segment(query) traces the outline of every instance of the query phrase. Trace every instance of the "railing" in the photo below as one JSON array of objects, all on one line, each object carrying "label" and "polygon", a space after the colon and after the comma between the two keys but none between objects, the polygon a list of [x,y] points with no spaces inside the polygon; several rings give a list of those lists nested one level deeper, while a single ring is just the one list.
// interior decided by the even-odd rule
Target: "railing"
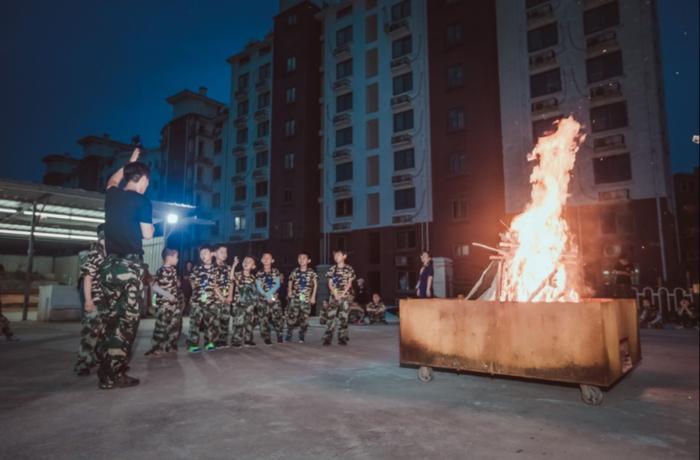
[{"label": "railing", "polygon": [[682,299],[687,299],[691,302],[693,302],[693,295],[691,291],[678,287],[669,289],[665,287],[658,288],[656,291],[650,287],[645,287],[640,290],[634,287],[632,289],[634,292],[637,303],[641,305],[641,299],[646,298],[651,299],[652,303],[664,311],[675,311]]}]

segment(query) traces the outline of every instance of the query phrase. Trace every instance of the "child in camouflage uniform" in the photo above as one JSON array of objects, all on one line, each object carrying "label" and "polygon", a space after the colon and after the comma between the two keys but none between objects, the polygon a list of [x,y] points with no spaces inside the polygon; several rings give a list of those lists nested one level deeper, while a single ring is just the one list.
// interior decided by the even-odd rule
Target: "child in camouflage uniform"
[{"label": "child in camouflage uniform", "polygon": [[352,300],[352,285],[355,278],[355,273],[352,267],[346,264],[347,254],[342,250],[338,250],[333,252],[335,264],[326,274],[331,295],[329,301],[329,306],[326,316],[326,330],[323,337],[323,346],[330,346],[336,327],[338,330],[338,345],[346,345],[349,339],[348,332],[348,320],[349,311]]},{"label": "child in camouflage uniform", "polygon": [[176,267],[178,263],[178,250],[165,248],[162,253],[163,265],[156,273],[152,288],[155,297],[156,317],[152,340],[152,348],[145,354],[157,357],[162,356],[162,352],[177,352],[177,344],[179,336],[183,297],[178,282],[178,276]]},{"label": "child in camouflage uniform", "polygon": [[102,223],[97,229],[98,242],[92,244],[87,256],[80,267],[83,281],[83,288],[85,299],[84,312],[82,320],[81,338],[77,356],[77,362],[74,367],[74,372],[80,376],[88,376],[91,369],[98,366],[100,361],[99,357],[98,342],[103,338],[105,331],[105,311],[103,291],[98,280],[98,272],[106,257],[104,235],[104,226]]},{"label": "child in camouflage uniform", "polygon": [[372,300],[366,307],[366,313],[370,324],[382,323],[386,323],[385,316],[386,307],[381,299],[381,296],[377,293],[372,294]]},{"label": "child in camouflage uniform", "polygon": [[201,335],[203,335],[205,350],[214,350],[218,334],[218,327],[215,289],[217,277],[217,271],[216,266],[212,264],[212,253],[209,247],[203,247],[199,249],[200,263],[193,269],[190,279],[193,291],[192,295],[188,343],[188,352],[201,352],[200,343]]},{"label": "child in camouflage uniform", "polygon": [[217,318],[219,326],[219,336],[216,345],[218,347],[229,347],[228,341],[229,337],[233,294],[232,283],[232,275],[238,263],[238,259],[234,258],[234,263],[232,267],[228,266],[226,263],[228,256],[227,246],[220,244],[215,248],[215,254],[217,273],[217,280],[215,289],[215,293],[217,298]]},{"label": "child in camouflage uniform", "polygon": [[304,343],[305,334],[308,327],[308,321],[311,310],[311,306],[315,304],[317,288],[317,275],[314,270],[309,267],[310,259],[307,254],[302,253],[298,255],[298,261],[299,267],[294,269],[290,275],[288,283],[288,303],[286,319],[287,329],[286,341],[291,342],[294,328],[299,327],[299,343]]},{"label": "child in camouflage uniform", "polygon": [[233,310],[233,330],[232,345],[237,348],[242,346],[243,342],[247,346],[254,346],[253,335],[253,331],[256,321],[255,312],[258,301],[258,294],[255,282],[256,278],[252,271],[255,267],[255,261],[250,257],[245,257],[242,263],[242,271],[234,273],[235,300]]},{"label": "child in camouflage uniform", "polygon": [[284,315],[279,298],[278,292],[283,282],[283,276],[277,269],[272,267],[274,260],[270,253],[264,253],[261,259],[263,269],[256,274],[256,286],[259,294],[259,298],[257,310],[257,315],[260,332],[265,344],[271,345],[271,326],[275,331],[278,344],[283,342],[283,335]]}]

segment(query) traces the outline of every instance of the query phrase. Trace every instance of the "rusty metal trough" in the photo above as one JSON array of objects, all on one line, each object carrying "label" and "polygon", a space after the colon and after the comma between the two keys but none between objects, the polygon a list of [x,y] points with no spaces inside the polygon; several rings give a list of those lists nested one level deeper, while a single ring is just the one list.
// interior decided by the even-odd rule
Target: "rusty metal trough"
[{"label": "rusty metal trough", "polygon": [[433,368],[579,384],[584,402],[596,405],[603,402],[603,389],[609,388],[639,363],[641,358],[636,306],[633,299],[590,299],[577,303],[544,303],[473,301],[454,299],[408,299],[400,301],[400,363],[404,366],[417,366],[419,379],[429,382],[433,376]]}]

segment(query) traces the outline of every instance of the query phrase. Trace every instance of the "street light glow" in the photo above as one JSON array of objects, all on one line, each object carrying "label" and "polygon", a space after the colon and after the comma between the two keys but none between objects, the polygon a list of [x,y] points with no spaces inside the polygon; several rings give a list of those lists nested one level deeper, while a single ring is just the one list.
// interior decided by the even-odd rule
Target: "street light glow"
[{"label": "street light glow", "polygon": [[166,219],[167,223],[173,225],[177,224],[179,218],[177,214],[173,213],[169,213],[168,215],[167,213]]}]

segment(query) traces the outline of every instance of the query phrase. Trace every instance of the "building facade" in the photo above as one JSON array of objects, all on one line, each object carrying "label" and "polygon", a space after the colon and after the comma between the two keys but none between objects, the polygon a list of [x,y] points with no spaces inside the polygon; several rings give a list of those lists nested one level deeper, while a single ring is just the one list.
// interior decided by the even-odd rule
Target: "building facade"
[{"label": "building facade", "polygon": [[699,247],[699,238],[700,234],[699,223],[699,214],[700,210],[699,197],[700,189],[699,170],[697,166],[692,173],[681,173],[673,175],[678,233],[678,249],[680,254],[682,273],[682,280],[685,286],[690,287],[699,283],[698,270],[700,266]]}]

